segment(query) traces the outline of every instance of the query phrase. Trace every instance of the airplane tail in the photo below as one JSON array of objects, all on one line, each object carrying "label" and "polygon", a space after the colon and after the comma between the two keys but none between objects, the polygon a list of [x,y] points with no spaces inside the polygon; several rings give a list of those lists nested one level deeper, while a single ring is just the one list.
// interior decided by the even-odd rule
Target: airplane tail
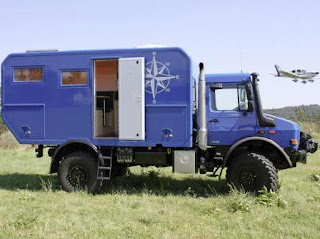
[{"label": "airplane tail", "polygon": [[279,66],[277,65],[275,65],[276,70],[277,72],[277,76],[281,76],[280,73],[281,70]]}]

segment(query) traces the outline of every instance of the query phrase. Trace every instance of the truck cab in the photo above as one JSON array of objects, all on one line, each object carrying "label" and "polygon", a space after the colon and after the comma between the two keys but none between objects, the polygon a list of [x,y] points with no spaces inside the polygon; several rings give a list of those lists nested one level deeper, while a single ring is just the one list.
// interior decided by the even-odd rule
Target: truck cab
[{"label": "truck cab", "polygon": [[[270,165],[274,168],[272,173],[268,172],[270,175],[275,174],[276,170],[284,169],[296,166],[297,161],[306,161],[306,156],[308,152],[314,153],[317,149],[317,143],[312,140],[310,136],[300,131],[299,125],[291,121],[263,113],[258,84],[258,74],[239,73],[237,74],[211,74],[205,75],[206,87],[206,110],[208,141],[208,151],[211,156],[207,157],[206,167],[201,168],[211,170],[210,167],[220,165],[223,167],[228,167],[227,174],[228,181],[238,187],[243,187],[248,190],[254,185],[253,181],[261,176],[262,172],[255,172],[255,167],[258,168],[257,162],[260,160],[264,164]],[[270,181],[278,181],[267,176],[266,176]],[[242,177],[245,182],[240,182]],[[273,187],[271,182],[268,186]]]}]

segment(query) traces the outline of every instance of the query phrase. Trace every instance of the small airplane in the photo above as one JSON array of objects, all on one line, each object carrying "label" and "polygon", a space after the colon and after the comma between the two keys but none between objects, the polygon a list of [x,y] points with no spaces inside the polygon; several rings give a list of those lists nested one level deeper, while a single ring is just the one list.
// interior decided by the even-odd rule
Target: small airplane
[{"label": "small airplane", "polygon": [[314,82],[315,78],[319,73],[320,72],[307,72],[306,70],[296,69],[298,70],[286,71],[282,70],[278,65],[275,65],[276,71],[277,71],[277,75],[273,75],[276,77],[282,77],[289,78],[293,79],[294,82],[298,82],[298,80],[302,80],[302,83],[306,84],[308,82],[306,81],[313,82]]}]

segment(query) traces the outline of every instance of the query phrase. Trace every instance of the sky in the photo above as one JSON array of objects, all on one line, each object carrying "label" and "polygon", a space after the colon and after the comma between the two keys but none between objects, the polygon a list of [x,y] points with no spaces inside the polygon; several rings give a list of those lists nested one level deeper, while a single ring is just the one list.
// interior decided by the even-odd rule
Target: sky
[{"label": "sky", "polygon": [[30,0],[0,0],[0,63],[9,53],[24,52],[28,50],[48,49],[69,50],[76,50],[130,48],[147,44],[153,44],[180,47],[186,51],[196,63],[204,62],[206,73],[258,72],[260,76],[260,89],[264,108],[277,108],[287,106],[315,104],[320,104],[320,81],[306,84],[295,83],[288,79],[273,77],[270,73],[275,73],[274,65],[279,64],[283,69],[292,70],[298,68],[314,71],[320,71],[320,34],[319,30],[320,16],[319,12],[320,1],[314,0],[299,1],[295,0],[270,0],[266,1],[246,0],[239,1],[235,0],[163,0],[159,1],[145,0],[126,1],[72,0],[65,1],[59,0],[52,1]]}]

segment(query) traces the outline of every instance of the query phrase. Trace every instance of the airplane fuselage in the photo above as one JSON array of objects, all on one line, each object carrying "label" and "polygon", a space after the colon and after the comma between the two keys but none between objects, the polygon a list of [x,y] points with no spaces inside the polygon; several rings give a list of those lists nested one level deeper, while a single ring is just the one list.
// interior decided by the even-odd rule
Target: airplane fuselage
[{"label": "airplane fuselage", "polygon": [[275,66],[277,73],[277,74],[273,76],[280,77],[291,78],[294,82],[298,82],[298,80],[302,80],[302,83],[307,83],[307,81],[312,82],[314,82],[315,78],[319,73],[320,72],[308,72],[305,70],[298,69],[296,70],[289,71],[281,70],[281,68],[277,65],[275,65]]},{"label": "airplane fuselage", "polygon": [[293,70],[292,73],[293,73],[297,76],[302,79],[308,79],[316,77],[319,73],[320,72],[307,72],[304,70]]}]

